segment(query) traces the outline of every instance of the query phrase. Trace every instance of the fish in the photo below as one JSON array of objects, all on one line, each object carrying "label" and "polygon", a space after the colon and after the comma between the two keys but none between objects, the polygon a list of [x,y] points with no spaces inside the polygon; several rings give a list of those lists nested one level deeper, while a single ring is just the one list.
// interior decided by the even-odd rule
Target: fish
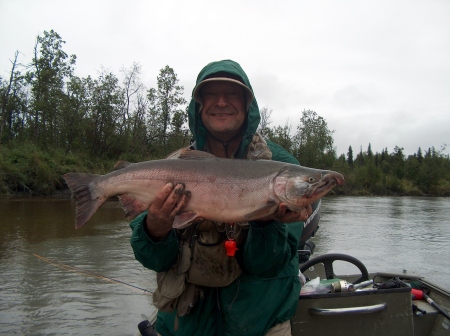
[{"label": "fish", "polygon": [[170,182],[174,184],[183,183],[192,196],[183,211],[174,218],[173,227],[179,229],[187,227],[197,218],[224,223],[238,223],[251,221],[274,214],[277,210],[280,203],[285,203],[289,210],[297,212],[310,205],[327,194],[333,187],[344,183],[343,174],[328,170],[320,170],[278,161],[264,160],[222,159],[202,151],[183,149],[178,158],[147,161],[136,163],[119,163],[114,171],[104,175],[80,173],[66,173],[63,177],[76,200],[76,212],[75,227],[79,228],[86,224],[107,199],[117,196],[125,212],[125,218],[132,220],[147,209],[163,186]]}]

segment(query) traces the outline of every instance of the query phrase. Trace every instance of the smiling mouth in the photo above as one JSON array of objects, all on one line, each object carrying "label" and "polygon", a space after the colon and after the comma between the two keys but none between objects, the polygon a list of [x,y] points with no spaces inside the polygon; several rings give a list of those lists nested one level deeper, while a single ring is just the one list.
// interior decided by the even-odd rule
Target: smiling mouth
[{"label": "smiling mouth", "polygon": [[209,115],[217,117],[222,117],[231,116],[234,114],[230,113],[212,113]]}]

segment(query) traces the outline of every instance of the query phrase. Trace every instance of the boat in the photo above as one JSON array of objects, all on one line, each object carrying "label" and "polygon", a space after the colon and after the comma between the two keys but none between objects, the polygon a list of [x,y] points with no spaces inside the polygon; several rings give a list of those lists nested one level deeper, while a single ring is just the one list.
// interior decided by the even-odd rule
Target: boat
[{"label": "boat", "polygon": [[[291,320],[292,336],[306,335],[361,336],[399,335],[410,336],[439,336],[450,335],[450,291],[440,287],[421,276],[404,270],[397,272],[383,272],[369,273],[363,262],[353,256],[333,253],[311,258],[314,252],[314,244],[311,239],[319,228],[320,210],[320,202],[313,207],[313,215],[307,221],[298,251],[299,257],[299,276],[304,283],[299,298],[295,315]],[[333,265],[334,261],[348,262],[356,266],[360,273],[347,275],[335,275]],[[153,328],[156,317],[156,312],[139,325],[139,331],[134,336],[144,336],[155,335]]]},{"label": "boat", "polygon": [[[352,256],[341,254],[325,254],[301,264],[300,269],[307,280],[322,279],[317,291],[299,295],[298,305],[295,316],[291,320],[292,336],[306,335],[361,336],[399,335],[410,336],[439,336],[450,335],[450,292],[428,281],[423,277],[403,271],[396,273],[383,272],[373,273],[368,273],[364,265],[357,259]],[[361,270],[361,274],[345,275],[334,275],[332,263],[339,260],[353,263]],[[156,319],[156,311],[147,321],[141,322],[140,327],[143,336],[156,335],[149,333]],[[135,336],[142,335],[138,330]]]},{"label": "boat", "polygon": [[[368,273],[366,268],[361,261],[352,256],[343,254],[326,254],[310,260],[300,265],[300,270],[308,282],[320,278],[319,285],[312,286],[313,291],[301,293],[295,316],[291,319],[292,335],[307,335],[311,333],[318,335],[348,336],[357,335],[403,335],[407,336],[438,335],[450,335],[450,292],[428,281],[422,277],[404,270],[397,273],[393,272],[386,272]],[[360,269],[361,274],[345,275],[335,275],[333,269],[333,263],[338,260],[352,263]]]},{"label": "boat", "polygon": [[[450,291],[430,282],[424,277],[404,270],[369,273],[363,262],[353,256],[342,254],[326,254],[311,259],[315,246],[311,239],[319,228],[320,212],[321,203],[318,203],[311,217],[305,223],[304,234],[299,245],[299,274],[305,283],[300,294],[295,316],[291,319],[292,335],[327,335],[340,336],[365,335],[369,336],[390,335],[420,336],[425,335],[435,336],[440,335],[450,335]],[[334,261],[348,262],[356,266],[361,274],[345,275],[335,275],[333,265]]]}]

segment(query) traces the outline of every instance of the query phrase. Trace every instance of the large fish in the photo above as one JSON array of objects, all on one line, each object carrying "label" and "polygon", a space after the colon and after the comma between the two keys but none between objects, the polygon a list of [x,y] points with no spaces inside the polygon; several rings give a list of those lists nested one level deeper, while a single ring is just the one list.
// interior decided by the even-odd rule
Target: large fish
[{"label": "large fish", "polygon": [[184,228],[197,217],[219,222],[230,223],[250,221],[273,214],[282,201],[292,211],[299,211],[325,195],[336,185],[342,185],[345,179],[341,174],[331,171],[314,169],[281,162],[266,160],[251,161],[243,160],[219,159],[201,151],[183,150],[179,158],[149,161],[129,165],[105,175],[70,173],[63,176],[76,199],[76,228],[83,226],[109,197],[118,196],[128,219],[132,219],[149,208],[157,193],[168,182],[185,184],[185,189],[191,191],[191,197],[183,213],[175,217],[173,228]]}]

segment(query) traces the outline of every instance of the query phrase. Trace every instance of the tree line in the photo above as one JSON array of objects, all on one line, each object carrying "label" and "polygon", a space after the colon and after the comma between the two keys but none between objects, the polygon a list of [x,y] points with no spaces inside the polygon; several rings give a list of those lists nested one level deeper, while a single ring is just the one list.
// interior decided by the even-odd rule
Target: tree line
[{"label": "tree line", "polygon": [[37,37],[31,62],[26,65],[18,64],[19,51],[15,54],[9,78],[1,81],[0,91],[2,100],[1,109],[0,142],[4,144],[10,141],[30,141],[43,148],[56,145],[68,152],[74,151],[85,152],[92,156],[101,156],[107,158],[116,158],[125,152],[129,157],[162,156],[168,150],[174,149],[188,141],[188,133],[185,124],[187,118],[186,109],[186,101],[183,97],[183,87],[178,85],[178,79],[173,69],[167,66],[161,70],[157,80],[157,88],[146,89],[140,79],[141,66],[135,62],[128,68],[121,68],[121,80],[108,69],[102,68],[96,78],[91,77],[81,78],[74,74],[76,55],[68,55],[63,50],[64,41],[54,30]]},{"label": "tree line", "polygon": [[[18,62],[19,52],[15,53],[8,78],[0,78],[1,115],[0,126],[0,193],[23,191],[46,194],[64,188],[60,175],[71,170],[105,173],[111,168],[110,162],[120,159],[132,161],[138,161],[161,158],[176,149],[189,144],[191,137],[187,124],[187,102],[175,71],[169,65],[162,68],[157,78],[157,87],[147,89],[140,79],[141,67],[138,63],[120,69],[120,77],[103,67],[95,78],[90,76],[82,78],[75,75],[76,56],[65,53],[63,49],[65,43],[56,31],[50,30],[36,38],[31,62],[24,65]],[[366,151],[361,148],[356,155],[350,145],[347,154],[337,155],[333,138],[334,131],[328,129],[326,120],[313,111],[305,109],[294,131],[292,124],[270,127],[272,110],[263,106],[261,113],[260,133],[285,148],[298,158],[302,165],[323,169],[333,169],[345,174],[346,186],[336,189],[338,193],[358,195],[367,194],[450,195],[450,158],[433,147],[423,151],[420,147],[416,154],[405,157],[402,147],[396,146],[391,154],[386,148],[373,154],[370,143]]]},{"label": "tree line", "polygon": [[391,153],[385,148],[380,152],[373,152],[370,142],[364,152],[361,146],[356,154],[350,145],[346,154],[337,155],[334,145],[333,135],[334,131],[329,129],[325,119],[312,110],[304,110],[295,131],[292,131],[292,125],[288,123],[284,126],[268,127],[267,122],[272,111],[265,108],[261,110],[263,123],[260,131],[273,141],[281,145],[295,155],[302,165],[322,169],[334,169],[345,175],[346,183],[335,192],[348,195],[421,195],[450,196],[450,161],[449,156],[444,154],[445,146],[437,151],[434,146],[423,151],[420,146],[415,154],[406,156],[402,147],[396,145]]}]

